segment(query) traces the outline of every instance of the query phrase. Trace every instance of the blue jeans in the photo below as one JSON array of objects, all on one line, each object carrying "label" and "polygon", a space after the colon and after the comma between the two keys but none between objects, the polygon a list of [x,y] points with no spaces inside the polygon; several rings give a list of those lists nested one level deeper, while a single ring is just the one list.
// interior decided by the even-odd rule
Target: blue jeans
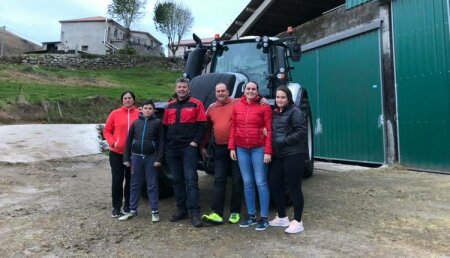
[{"label": "blue jeans", "polygon": [[159,197],[158,180],[158,170],[154,166],[155,159],[155,155],[142,156],[131,154],[131,191],[130,206],[130,210],[137,211],[138,207],[138,204],[142,188],[144,181],[147,185],[147,194],[149,202],[149,205],[153,211],[157,211],[159,208],[158,195]]},{"label": "blue jeans", "polygon": [[176,199],[176,204],[179,212],[182,213],[187,214],[188,210],[191,216],[194,214],[198,216],[200,212],[199,201],[198,175],[197,171],[198,149],[199,148],[189,145],[185,147],[176,149],[166,149],[166,160],[173,177],[173,187]]},{"label": "blue jeans", "polygon": [[249,149],[245,148],[237,147],[236,151],[240,169],[241,171],[244,187],[244,193],[246,201],[247,209],[249,215],[256,215],[255,184],[258,190],[260,206],[260,216],[267,218],[269,214],[269,208],[270,194],[268,184],[268,166],[264,162],[264,147],[258,147]]}]

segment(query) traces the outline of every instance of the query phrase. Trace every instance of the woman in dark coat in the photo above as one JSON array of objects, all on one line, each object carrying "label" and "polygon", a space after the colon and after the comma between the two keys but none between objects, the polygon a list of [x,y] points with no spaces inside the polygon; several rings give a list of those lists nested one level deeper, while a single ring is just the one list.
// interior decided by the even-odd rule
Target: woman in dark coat
[{"label": "woman in dark coat", "polygon": [[[273,137],[272,143],[274,155],[270,169],[269,178],[270,191],[275,202],[277,210],[277,216],[269,222],[269,226],[280,227],[286,227],[285,233],[299,233],[303,231],[302,217],[304,202],[301,186],[301,182],[305,168],[300,161],[307,159],[306,126],[307,121],[304,113],[298,108],[294,104],[291,91],[286,87],[282,86],[276,90],[276,107],[273,113],[272,135]],[[286,213],[286,207],[284,195],[285,191],[284,186],[287,183],[294,207],[294,220],[290,221]]]}]

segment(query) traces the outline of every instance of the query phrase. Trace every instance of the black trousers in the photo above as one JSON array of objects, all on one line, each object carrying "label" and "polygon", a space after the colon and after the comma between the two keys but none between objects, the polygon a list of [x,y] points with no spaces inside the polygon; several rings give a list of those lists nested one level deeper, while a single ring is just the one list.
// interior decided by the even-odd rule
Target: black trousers
[{"label": "black trousers", "polygon": [[241,174],[239,168],[238,162],[231,160],[229,152],[227,145],[216,145],[214,155],[214,182],[213,199],[212,210],[218,214],[223,217],[227,180],[229,174],[231,174],[232,181],[231,190],[230,213],[240,213],[243,196],[243,184]]},{"label": "black trousers", "polygon": [[[120,210],[122,206],[123,197],[125,199],[124,206],[124,210],[129,210],[130,204],[130,191],[131,173],[129,168],[123,165],[123,155],[121,154],[110,151],[109,158],[111,168],[112,178],[112,203],[113,209]],[[124,184],[124,179],[125,181],[125,187]]]},{"label": "black trousers", "polygon": [[304,199],[301,185],[305,167],[303,164],[307,154],[295,154],[280,158],[275,157],[272,161],[269,174],[269,184],[271,193],[277,209],[278,217],[282,218],[286,216],[285,190],[285,186],[287,184],[294,208],[294,219],[301,222],[304,204]]}]

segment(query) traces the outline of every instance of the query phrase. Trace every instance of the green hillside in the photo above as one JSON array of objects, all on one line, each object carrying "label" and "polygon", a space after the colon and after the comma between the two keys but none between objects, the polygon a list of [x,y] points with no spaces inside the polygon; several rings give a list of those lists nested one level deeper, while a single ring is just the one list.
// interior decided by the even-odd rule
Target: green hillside
[{"label": "green hillside", "polygon": [[146,66],[122,69],[89,70],[54,68],[40,66],[18,65],[0,65],[0,123],[40,122],[63,123],[103,123],[110,111],[120,105],[120,94],[126,90],[132,90],[136,95],[138,103],[150,98],[159,101],[166,101],[173,92],[175,79],[180,76],[181,72],[157,67]]}]

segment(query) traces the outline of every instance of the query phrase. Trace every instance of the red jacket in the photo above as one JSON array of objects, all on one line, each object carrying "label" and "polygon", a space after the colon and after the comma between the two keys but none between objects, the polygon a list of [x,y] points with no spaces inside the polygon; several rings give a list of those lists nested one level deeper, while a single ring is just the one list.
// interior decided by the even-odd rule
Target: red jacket
[{"label": "red jacket", "polygon": [[110,150],[116,153],[123,154],[126,146],[129,129],[135,120],[138,119],[139,114],[139,110],[134,107],[128,108],[122,107],[112,111],[109,116],[106,122],[103,133],[105,138],[108,143]]},{"label": "red jacket", "polygon": [[[272,111],[270,105],[263,105],[259,104],[260,99],[256,98],[250,103],[247,102],[245,96],[241,97],[241,101],[235,104],[233,110],[230,135],[228,147],[231,150],[235,150],[236,146],[245,148],[264,147],[264,154],[272,154],[272,147],[271,143],[272,135]],[[266,137],[263,132],[264,128],[268,129]]]}]

